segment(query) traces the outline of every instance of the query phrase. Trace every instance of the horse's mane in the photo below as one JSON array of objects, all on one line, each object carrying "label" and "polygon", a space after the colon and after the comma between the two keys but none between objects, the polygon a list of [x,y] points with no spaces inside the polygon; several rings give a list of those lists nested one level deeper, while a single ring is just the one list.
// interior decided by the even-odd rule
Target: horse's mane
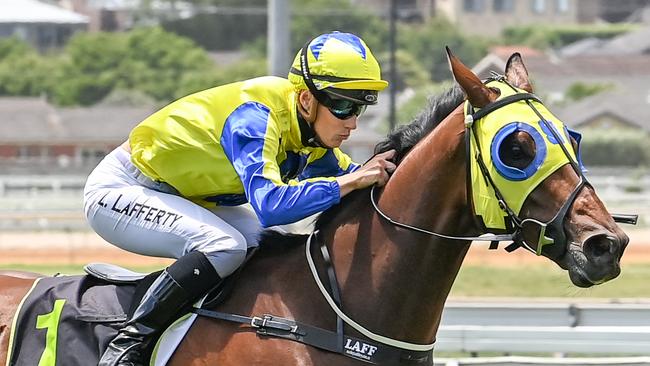
[{"label": "horse's mane", "polygon": [[[410,123],[399,126],[391,132],[381,141],[375,146],[374,153],[376,154],[394,149],[397,151],[393,160],[398,165],[404,157],[422,138],[428,134],[442,122],[464,99],[464,93],[458,86],[454,86],[439,95],[429,98],[427,107],[418,114]],[[362,192],[367,196],[367,190],[359,190],[345,196],[338,205],[332,207],[321,214],[316,221],[316,230],[331,221],[344,206],[345,208],[345,203],[354,199]]]},{"label": "horse's mane", "polygon": [[[465,95],[457,85],[438,95],[430,98],[427,107],[418,114],[410,123],[400,126],[390,133],[375,146],[374,153],[381,153],[392,149],[396,150],[394,161],[399,164],[407,153],[425,136],[435,128],[461,103]],[[284,252],[287,248],[304,242],[306,236],[280,234],[276,232],[265,232],[260,241],[261,249],[267,252]],[[367,189],[353,192],[344,197],[339,204],[328,209],[319,216],[314,226],[317,230],[329,222],[346,206],[346,202],[354,200],[362,194],[367,197]]]},{"label": "horse's mane", "polygon": [[408,124],[402,125],[398,127],[393,131],[389,133],[387,137],[376,145],[374,151],[375,154],[387,151],[394,148],[396,151],[394,162],[399,163],[412,147],[431,131],[463,101],[464,95],[462,91],[458,86],[454,86],[441,94],[430,98],[427,107],[423,110]]}]

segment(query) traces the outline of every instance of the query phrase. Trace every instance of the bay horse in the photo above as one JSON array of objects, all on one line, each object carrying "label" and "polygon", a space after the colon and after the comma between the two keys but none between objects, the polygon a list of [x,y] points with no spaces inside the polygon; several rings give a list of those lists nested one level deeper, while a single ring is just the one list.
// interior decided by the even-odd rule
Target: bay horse
[{"label": "bay horse", "polygon": [[[402,349],[431,350],[446,299],[473,238],[486,232],[486,226],[476,214],[471,191],[475,186],[468,173],[470,161],[476,154],[468,149],[466,138],[471,131],[473,110],[499,109],[505,113],[515,107],[539,114],[531,105],[532,86],[520,54],[513,54],[508,61],[502,81],[517,90],[518,99],[499,104],[501,90],[486,85],[447,50],[452,73],[458,85],[438,97],[415,121],[396,130],[377,147],[378,152],[396,148],[398,167],[381,191],[360,190],[348,195],[341,203],[322,214],[315,224],[319,234],[308,239],[328,249],[337,285],[327,285],[328,271],[325,258],[310,246],[304,246],[306,236],[266,236],[275,242],[264,244],[239,277],[236,290],[217,309],[222,312],[249,315],[271,314],[333,331],[337,329],[341,315],[346,316],[345,333]],[[550,259],[567,271],[572,282],[578,287],[589,287],[615,278],[620,273],[620,259],[629,240],[569,156],[575,156],[573,151],[564,151],[568,159],[522,197],[520,210],[509,207],[508,196],[511,192],[494,190],[508,216],[509,226],[488,240],[503,240],[504,235],[525,248]],[[199,316],[167,365],[173,366],[208,365],[230,366],[251,365],[269,366],[286,365],[362,365],[363,361],[284,339],[260,336],[240,324]],[[5,363],[8,332],[14,309],[34,280],[0,275],[0,353],[0,365]],[[505,137],[499,146],[502,164],[524,171],[543,147],[526,130],[516,130]],[[433,365],[432,357],[418,360],[406,357],[387,365]],[[339,316],[320,287],[340,295]],[[313,260],[313,271],[305,258],[306,248]],[[493,174],[478,179],[497,180]],[[367,348],[358,348],[359,353],[370,353]],[[312,272],[321,280],[317,283]]]}]

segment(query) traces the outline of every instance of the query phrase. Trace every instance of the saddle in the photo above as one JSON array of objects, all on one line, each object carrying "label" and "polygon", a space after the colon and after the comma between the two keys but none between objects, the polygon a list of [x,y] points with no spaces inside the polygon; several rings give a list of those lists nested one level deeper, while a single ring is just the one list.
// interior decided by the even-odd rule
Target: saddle
[{"label": "saddle", "polygon": [[[25,297],[16,313],[10,341],[8,360],[8,366],[58,365],[81,366],[97,364],[104,350],[138,304],[151,283],[158,276],[159,272],[148,274],[135,272],[115,265],[103,263],[92,263],[83,268],[88,275],[46,277],[37,279],[33,287]],[[238,271],[225,279],[205,297],[202,303],[205,307],[215,306],[226,299],[231,292],[237,277]],[[181,340],[176,332],[177,338],[174,342],[174,348]],[[181,318],[187,314],[177,314]]]},{"label": "saddle", "polygon": [[[137,284],[140,291],[137,291],[132,301],[132,306],[137,306],[145,292],[151,283],[160,273],[159,271],[149,274],[139,273],[113,264],[101,263],[92,263],[84,266],[84,271],[89,275],[101,280],[118,285],[122,284],[129,285]],[[243,266],[243,264],[239,269],[229,276],[225,278],[212,290],[207,294],[202,303],[202,307],[209,308],[217,305],[224,301],[231,293],[237,278]],[[246,263],[254,253],[252,251],[247,254]]]}]

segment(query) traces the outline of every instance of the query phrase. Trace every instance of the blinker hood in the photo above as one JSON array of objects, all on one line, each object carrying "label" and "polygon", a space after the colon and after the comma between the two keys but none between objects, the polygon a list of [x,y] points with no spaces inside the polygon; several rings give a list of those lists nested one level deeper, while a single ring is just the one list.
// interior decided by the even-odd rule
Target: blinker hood
[{"label": "blinker hood", "polygon": [[[518,215],[526,198],[540,183],[559,168],[570,162],[559,144],[564,144],[572,159],[577,161],[568,131],[564,124],[558,119],[542,104],[535,100],[529,100],[549,124],[544,123],[524,99],[495,110],[473,123],[470,133],[475,134],[470,139],[470,168],[472,196],[475,214],[480,217],[487,229],[506,230],[507,212],[501,207],[493,189],[487,182],[477,162],[480,156],[490,176],[509,208]],[[531,136],[535,144],[535,156],[530,164],[522,170],[505,164],[499,156],[499,148],[506,138],[517,131],[524,131]],[[501,93],[497,101],[508,96],[526,92],[522,90],[516,91],[502,81],[491,81],[485,86],[499,89]],[[467,100],[464,107],[466,117],[470,109]],[[561,141],[555,138],[549,127],[555,130]]]}]

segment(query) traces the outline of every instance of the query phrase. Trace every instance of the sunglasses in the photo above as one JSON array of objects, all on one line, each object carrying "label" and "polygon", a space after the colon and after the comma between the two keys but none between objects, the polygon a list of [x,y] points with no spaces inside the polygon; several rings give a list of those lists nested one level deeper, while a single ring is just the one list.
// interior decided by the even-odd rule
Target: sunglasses
[{"label": "sunglasses", "polygon": [[358,104],[348,100],[340,99],[330,99],[326,106],[331,113],[338,119],[345,120],[354,116],[358,116],[362,114],[366,109],[367,105]]}]

